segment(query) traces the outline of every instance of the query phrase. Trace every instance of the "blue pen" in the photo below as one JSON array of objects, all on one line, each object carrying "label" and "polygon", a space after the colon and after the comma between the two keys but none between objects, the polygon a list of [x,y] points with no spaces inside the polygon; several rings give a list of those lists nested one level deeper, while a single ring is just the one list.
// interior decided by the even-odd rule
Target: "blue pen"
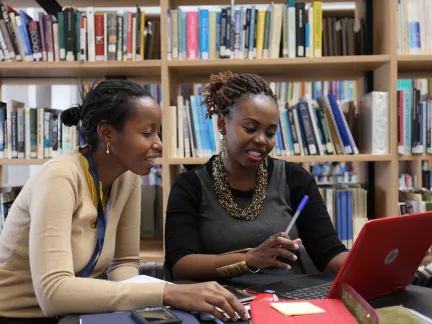
[{"label": "blue pen", "polygon": [[309,198],[306,194],[301,201],[291,221],[285,231],[286,236],[288,237],[288,235],[295,223],[298,217],[303,210]]}]

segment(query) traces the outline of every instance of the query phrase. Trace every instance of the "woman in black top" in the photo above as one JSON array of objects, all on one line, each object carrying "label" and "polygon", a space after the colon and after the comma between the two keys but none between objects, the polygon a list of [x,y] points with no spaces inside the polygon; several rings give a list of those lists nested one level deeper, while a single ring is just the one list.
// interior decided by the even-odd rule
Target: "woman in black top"
[{"label": "woman in black top", "polygon": [[[338,271],[347,256],[347,250],[338,237],[313,177],[299,165],[267,157],[276,143],[276,132],[280,115],[276,97],[267,83],[259,76],[252,74],[234,74],[229,72],[211,76],[211,82],[203,91],[209,116],[217,115],[219,129],[222,137],[220,154],[214,156],[205,164],[193,170],[178,175],[171,189],[167,208],[165,241],[166,249],[166,266],[175,279],[206,280],[236,277],[246,273],[256,272],[260,269],[274,267],[300,272],[295,252],[299,244],[303,245],[317,268],[321,271],[327,269]],[[309,201],[288,237],[283,234],[304,194],[309,196]]]}]

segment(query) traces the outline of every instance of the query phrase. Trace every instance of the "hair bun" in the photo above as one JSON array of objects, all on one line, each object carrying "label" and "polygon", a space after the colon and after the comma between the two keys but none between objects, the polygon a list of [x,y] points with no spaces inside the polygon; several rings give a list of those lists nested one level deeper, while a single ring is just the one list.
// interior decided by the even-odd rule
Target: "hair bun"
[{"label": "hair bun", "polygon": [[61,120],[64,125],[69,127],[78,125],[80,120],[80,116],[82,107],[81,105],[77,105],[63,111],[60,116]]},{"label": "hair bun", "polygon": [[210,82],[212,85],[212,90],[215,92],[222,88],[222,87],[227,85],[230,78],[231,78],[235,75],[230,71],[226,71],[228,72],[221,72],[217,74],[212,74],[210,78]]}]

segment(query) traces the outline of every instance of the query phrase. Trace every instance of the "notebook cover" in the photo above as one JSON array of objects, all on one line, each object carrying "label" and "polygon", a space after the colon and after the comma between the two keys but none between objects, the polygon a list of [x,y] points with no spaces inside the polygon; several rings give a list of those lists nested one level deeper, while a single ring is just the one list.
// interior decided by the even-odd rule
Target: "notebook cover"
[{"label": "notebook cover", "polygon": [[[345,306],[341,300],[335,299],[325,299],[321,300],[307,300],[285,301],[253,301],[251,304],[251,315],[253,324],[266,324],[270,323],[285,324],[317,324],[315,323],[324,324],[358,324],[358,323]],[[325,310],[324,313],[296,316],[285,316],[270,306],[270,303],[284,303],[286,302],[309,302],[312,304]]]}]

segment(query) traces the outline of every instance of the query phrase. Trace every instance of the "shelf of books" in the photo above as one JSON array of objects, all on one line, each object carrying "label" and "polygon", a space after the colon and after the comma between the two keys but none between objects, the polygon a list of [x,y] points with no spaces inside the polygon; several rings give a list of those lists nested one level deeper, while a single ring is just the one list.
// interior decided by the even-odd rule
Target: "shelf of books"
[{"label": "shelf of books", "polygon": [[[66,79],[116,77],[139,78],[160,84],[163,115],[163,155],[158,161],[158,180],[143,184],[143,190],[150,190],[156,203],[148,204],[155,210],[146,212],[151,216],[144,221],[150,228],[141,230],[141,258],[163,261],[163,237],[164,211],[174,177],[185,168],[204,163],[218,151],[219,136],[215,121],[204,118],[206,106],[201,105],[201,88],[209,79],[210,74],[225,71],[258,73],[268,81],[278,98],[280,117],[276,147],[270,154],[276,158],[303,164],[309,170],[324,169],[324,165],[344,165],[348,163],[363,171],[366,165],[373,165],[373,190],[365,188],[366,177],[362,176],[354,197],[351,183],[329,183],[321,183],[323,197],[329,201],[333,194],[355,207],[356,215],[343,215],[350,219],[394,216],[398,214],[398,165],[404,160],[421,159],[412,154],[399,156],[398,111],[392,108],[397,106],[398,73],[421,72],[421,57],[425,58],[426,66],[431,59],[423,55],[415,59],[396,52],[396,28],[397,4],[392,0],[354,0],[352,8],[339,10],[335,4],[346,2],[341,0],[321,1],[278,0],[265,4],[260,0],[199,0],[121,1],[121,9],[117,0],[77,0],[73,5],[65,0],[59,0],[64,9],[55,15],[37,12],[30,16],[21,7],[38,7],[30,0],[13,0],[0,7],[9,20],[0,20],[0,80],[4,84],[13,79],[24,83],[27,79],[45,84],[50,79]],[[66,151],[59,143],[49,144],[47,157],[44,145],[31,144],[32,127],[21,136],[16,135],[20,124],[14,128],[11,124],[6,127],[3,150],[8,153],[0,161],[0,165],[39,164]],[[365,195],[370,193],[380,201],[368,215]],[[11,123],[13,109],[6,107],[4,113],[6,123]],[[161,8],[157,14],[147,8],[153,6]],[[22,106],[24,113],[30,111],[30,125],[32,109]],[[16,109],[16,121],[24,119]],[[70,142],[77,143],[72,135]],[[371,18],[363,13],[373,13]],[[339,197],[339,191],[347,192]]]},{"label": "shelf of books", "polygon": [[[428,211],[432,210],[431,198],[432,194],[431,174],[432,166],[432,86],[432,36],[427,26],[432,7],[430,1],[414,2],[407,6],[409,1],[403,0],[397,3],[396,12],[396,44],[398,79],[396,92],[397,102],[397,140],[399,167],[398,166],[399,180],[398,186],[399,190],[398,210],[399,214],[403,214]],[[410,26],[416,26],[418,31],[414,33]]]}]

